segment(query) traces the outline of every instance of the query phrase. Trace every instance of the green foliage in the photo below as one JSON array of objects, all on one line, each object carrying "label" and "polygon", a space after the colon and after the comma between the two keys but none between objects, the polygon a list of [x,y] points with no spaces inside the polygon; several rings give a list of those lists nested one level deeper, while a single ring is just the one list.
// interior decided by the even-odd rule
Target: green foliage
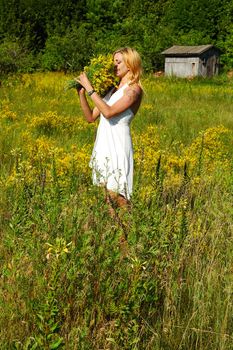
[{"label": "green foliage", "polygon": [[29,72],[34,70],[37,65],[34,56],[26,49],[22,46],[18,40],[15,41],[11,40],[6,40],[0,44],[0,76],[5,75],[9,73],[22,72]]},{"label": "green foliage", "polygon": [[110,2],[107,0],[86,0],[86,17],[93,27],[93,29],[102,32],[102,31],[111,30],[113,25],[120,22],[126,15],[125,10],[124,12],[125,6],[125,1],[121,0],[114,0]]},{"label": "green foliage", "polygon": [[93,51],[93,38],[89,35],[88,26],[83,25],[77,29],[74,28],[69,31],[63,36],[56,35],[52,36],[47,40],[45,49],[41,59],[43,68],[49,70],[62,71],[78,71],[82,69],[87,63],[88,58],[90,57]]},{"label": "green foliage", "polygon": [[191,29],[189,32],[184,33],[180,32],[180,35],[176,42],[177,45],[199,45],[201,42],[203,45],[212,42],[210,37],[204,33],[200,31]]},{"label": "green foliage", "polygon": [[227,34],[224,40],[220,41],[219,46],[221,49],[223,53],[221,56],[221,61],[225,68],[228,69],[233,69],[233,26],[230,26],[227,31]]},{"label": "green foliage", "polygon": [[[135,0],[131,1],[115,0],[110,2],[105,0],[57,1],[50,0],[46,1],[26,0],[0,0],[0,42],[9,37],[14,40],[19,39],[22,46],[28,50],[27,54],[37,56],[35,65],[40,64],[42,69],[49,70],[58,70],[73,71],[82,69],[93,55],[106,54],[121,46],[133,46],[140,52],[143,58],[145,71],[161,70],[164,66],[164,62],[160,52],[174,44],[192,45],[213,44],[223,49],[223,56],[222,63],[227,67],[231,68],[231,49],[230,28],[232,23],[233,9],[232,1],[224,0],[216,0],[205,2],[198,0],[191,3],[187,0]],[[39,60],[42,54],[42,61]]]},{"label": "green foliage", "polygon": [[186,33],[192,30],[201,32],[205,35],[210,37],[214,41],[218,36],[219,32],[218,23],[220,22],[224,5],[226,1],[217,0],[209,1],[205,3],[203,1],[199,0],[190,3],[190,0],[176,0],[171,2],[171,6],[165,16],[170,23],[169,23],[174,29],[177,34],[181,31]]}]

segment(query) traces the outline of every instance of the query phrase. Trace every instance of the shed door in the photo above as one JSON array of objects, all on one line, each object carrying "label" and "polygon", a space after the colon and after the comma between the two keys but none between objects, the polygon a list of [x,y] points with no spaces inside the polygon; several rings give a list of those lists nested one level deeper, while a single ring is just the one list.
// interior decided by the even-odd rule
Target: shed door
[{"label": "shed door", "polygon": [[216,58],[217,57],[214,56],[210,57],[207,61],[207,76],[210,77],[216,74],[217,69],[217,65]]}]

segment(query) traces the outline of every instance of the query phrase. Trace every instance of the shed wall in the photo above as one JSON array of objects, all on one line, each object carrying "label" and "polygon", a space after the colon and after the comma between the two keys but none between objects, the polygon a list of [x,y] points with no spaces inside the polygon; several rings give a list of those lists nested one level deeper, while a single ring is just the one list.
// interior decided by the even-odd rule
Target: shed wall
[{"label": "shed wall", "polygon": [[166,57],[165,60],[165,75],[172,76],[172,75],[180,77],[185,77],[196,76],[199,74],[200,68],[200,61],[199,57]]},{"label": "shed wall", "polygon": [[213,50],[209,50],[200,57],[199,75],[201,75],[205,77],[207,76],[210,77],[218,74],[219,72],[219,55]]}]

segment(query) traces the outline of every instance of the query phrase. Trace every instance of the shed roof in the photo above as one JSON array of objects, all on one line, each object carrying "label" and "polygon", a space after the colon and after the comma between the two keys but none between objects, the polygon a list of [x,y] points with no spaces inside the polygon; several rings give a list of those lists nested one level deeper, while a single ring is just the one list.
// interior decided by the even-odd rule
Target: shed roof
[{"label": "shed roof", "polygon": [[190,46],[179,46],[175,45],[163,51],[162,54],[169,56],[198,56],[209,49],[215,47],[212,45],[208,45]]}]

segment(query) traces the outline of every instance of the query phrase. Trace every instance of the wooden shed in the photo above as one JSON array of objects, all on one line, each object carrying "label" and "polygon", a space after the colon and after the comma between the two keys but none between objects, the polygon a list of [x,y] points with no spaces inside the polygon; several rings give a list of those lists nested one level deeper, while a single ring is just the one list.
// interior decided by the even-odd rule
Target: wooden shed
[{"label": "wooden shed", "polygon": [[198,46],[173,46],[162,52],[165,57],[165,75],[172,76],[172,75],[180,77],[196,77],[194,76],[210,77],[218,74],[219,70],[219,66],[220,50],[212,45],[202,45]]}]

